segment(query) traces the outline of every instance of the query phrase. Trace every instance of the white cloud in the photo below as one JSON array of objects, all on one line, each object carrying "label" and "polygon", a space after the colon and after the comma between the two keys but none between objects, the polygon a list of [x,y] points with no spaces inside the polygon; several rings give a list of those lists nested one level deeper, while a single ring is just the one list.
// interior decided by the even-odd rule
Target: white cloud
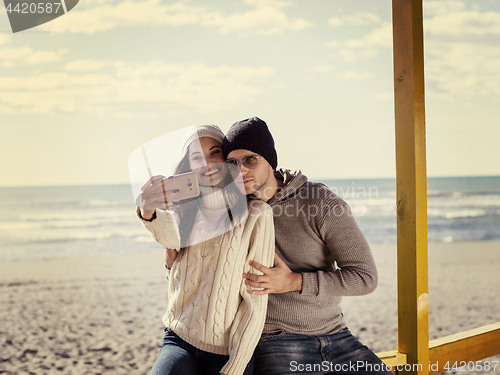
[{"label": "white cloud", "polygon": [[428,0],[423,2],[423,7],[424,15],[432,16],[450,14],[448,13],[464,10],[465,8],[465,2],[458,0],[438,0],[436,1]]},{"label": "white cloud", "polygon": [[8,34],[4,33],[0,33],[0,45],[7,44],[11,41],[12,37]]},{"label": "white cloud", "polygon": [[259,5],[255,10],[227,15],[221,13],[213,12],[201,18],[201,25],[206,26],[215,27],[223,33],[227,33],[236,31],[241,32],[252,30],[256,30],[260,34],[277,34],[286,30],[299,31],[312,26],[310,22],[303,19],[295,18],[290,18],[278,7],[272,6],[271,3],[265,6]]},{"label": "white cloud", "polygon": [[425,14],[424,27],[425,37],[427,90],[429,95],[450,100],[457,97],[487,97],[493,95],[500,95],[500,51],[498,47],[500,40],[500,13],[467,8],[464,1],[430,1],[424,8]]},{"label": "white cloud", "polygon": [[467,10],[448,13],[444,13],[424,21],[424,28],[426,36],[440,38],[452,38],[461,41],[465,41],[473,39],[477,37],[496,37],[497,45],[500,35],[500,13],[494,12],[481,12],[474,10]]},{"label": "white cloud", "polygon": [[381,20],[379,16],[375,14],[366,12],[358,12],[353,15],[346,15],[342,17],[333,17],[329,18],[328,23],[329,25],[334,27],[347,25],[352,26],[360,26],[367,25],[380,24]]},{"label": "white cloud", "polygon": [[60,55],[64,52],[62,51],[57,52],[51,51],[42,51],[44,50],[37,51],[30,47],[24,46],[25,47],[12,48],[8,48],[0,49],[0,59],[2,62],[4,67],[10,67],[21,64],[34,65],[46,63],[55,62],[60,60]]},{"label": "white cloud", "polygon": [[222,33],[255,31],[260,34],[274,34],[286,31],[299,31],[312,26],[312,22],[299,18],[291,18],[282,10],[291,5],[287,2],[275,0],[274,1],[250,0],[245,1],[252,9],[243,12],[227,13],[211,10],[206,6],[191,5],[188,1],[181,1],[171,4],[163,4],[161,0],[131,1],[116,2],[110,1],[88,0],[84,6],[78,7],[67,15],[39,27],[55,33],[63,33],[67,32],[89,34],[106,31],[118,28],[148,26],[171,26],[198,25],[216,28]]},{"label": "white cloud", "polygon": [[373,73],[371,72],[365,72],[349,71],[345,71],[341,76],[341,78],[348,80],[361,80],[369,78],[373,76]]},{"label": "white cloud", "polygon": [[70,62],[65,65],[65,69],[69,71],[88,72],[93,71],[97,71],[101,70],[106,67],[109,67],[113,65],[113,63],[109,61],[84,60],[75,60]]},{"label": "white cloud", "polygon": [[318,73],[328,72],[332,70],[332,66],[330,65],[315,65],[317,66],[312,66],[307,68],[308,73],[309,72]]},{"label": "white cloud", "polygon": [[392,27],[390,22],[384,22],[378,27],[373,29],[361,38],[351,39],[346,41],[338,47],[338,52],[345,60],[350,61],[356,60],[358,58],[364,58],[376,56],[380,51],[380,50],[388,47],[392,48]]},{"label": "white cloud", "polygon": [[230,67],[222,65],[213,67],[199,64],[186,65],[170,64],[160,61],[133,63],[121,61],[89,61],[81,60],[66,64],[65,71],[35,76],[0,77],[0,106],[22,112],[46,113],[51,112],[75,112],[94,113],[110,116],[142,115],[146,112],[158,115],[166,111],[180,108],[208,112],[251,102],[257,95],[265,95],[265,80],[273,74],[272,68],[264,67]]},{"label": "white cloud", "polygon": [[[493,95],[500,95],[500,50],[498,46],[500,42],[500,12],[484,11],[476,8],[470,9],[465,1],[451,0],[424,1],[424,23],[425,71],[427,92],[429,96],[444,98],[450,100],[457,97],[487,97]],[[360,38],[337,41],[332,45],[338,54],[347,61],[353,61],[373,57],[384,51],[389,52],[392,45],[392,27],[390,23],[386,22],[375,27]],[[330,24],[334,26],[353,25],[357,22],[361,25],[363,18],[358,14],[351,17],[343,17],[331,20]]]},{"label": "white cloud", "polygon": [[475,97],[500,96],[500,50],[487,44],[433,42],[428,43],[426,58],[426,73],[428,95],[438,98],[449,99],[460,97],[466,98]]}]

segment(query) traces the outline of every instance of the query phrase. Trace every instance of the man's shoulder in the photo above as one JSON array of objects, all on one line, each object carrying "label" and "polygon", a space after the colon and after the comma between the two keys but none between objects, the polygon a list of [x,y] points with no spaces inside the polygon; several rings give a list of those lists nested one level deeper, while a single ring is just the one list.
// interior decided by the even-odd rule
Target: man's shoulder
[{"label": "man's shoulder", "polygon": [[334,203],[339,203],[343,204],[345,203],[339,195],[333,191],[326,185],[324,183],[311,181],[307,181],[302,187],[297,190],[297,196],[302,199],[316,200],[327,201]]}]

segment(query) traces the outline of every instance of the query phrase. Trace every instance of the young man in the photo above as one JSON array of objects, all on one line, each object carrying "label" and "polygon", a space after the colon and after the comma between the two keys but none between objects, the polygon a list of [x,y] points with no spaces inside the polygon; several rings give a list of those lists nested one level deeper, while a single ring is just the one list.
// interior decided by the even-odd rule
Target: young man
[{"label": "young man", "polygon": [[297,373],[324,374],[393,374],[384,363],[369,349],[358,341],[348,330],[339,305],[342,297],[368,294],[377,287],[377,271],[369,246],[356,223],[346,202],[328,189],[325,185],[308,181],[300,172],[292,173],[287,170],[276,171],[277,157],[273,139],[265,122],[255,117],[234,123],[224,138],[223,150],[228,162],[239,166],[247,194],[266,202],[273,208],[276,246],[275,266],[271,269],[255,262],[249,264],[261,273],[243,275],[255,294],[269,294],[267,317],[263,333],[255,353],[255,375],[275,375]]}]

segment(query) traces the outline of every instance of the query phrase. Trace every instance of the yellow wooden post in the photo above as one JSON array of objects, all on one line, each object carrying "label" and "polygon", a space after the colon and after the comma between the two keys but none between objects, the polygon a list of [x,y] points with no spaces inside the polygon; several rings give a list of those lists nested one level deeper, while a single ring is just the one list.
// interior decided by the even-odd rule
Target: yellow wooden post
[{"label": "yellow wooden post", "polygon": [[422,0],[393,0],[393,34],[396,142],[397,208],[398,306],[398,351],[407,355],[407,367],[412,369],[399,373],[412,374],[428,374],[429,348],[428,323],[428,266],[427,243],[427,203],[424,82],[423,29]]}]

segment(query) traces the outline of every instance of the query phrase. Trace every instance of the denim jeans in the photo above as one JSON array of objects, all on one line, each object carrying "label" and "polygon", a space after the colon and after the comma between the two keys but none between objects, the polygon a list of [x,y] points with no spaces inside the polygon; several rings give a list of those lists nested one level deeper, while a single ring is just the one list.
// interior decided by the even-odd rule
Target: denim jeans
[{"label": "denim jeans", "polygon": [[255,368],[254,375],[315,374],[329,374],[333,375],[356,374],[370,375],[377,374],[393,374],[390,370],[374,353],[355,338],[346,327],[331,335],[317,337],[280,332],[275,334],[263,334],[255,351]]},{"label": "denim jeans", "polygon": [[[222,368],[229,359],[229,355],[220,355],[200,350],[184,341],[170,329],[166,328],[162,345],[157,359],[151,371],[151,375],[219,375]],[[253,357],[247,366],[243,375],[253,375]]]}]

